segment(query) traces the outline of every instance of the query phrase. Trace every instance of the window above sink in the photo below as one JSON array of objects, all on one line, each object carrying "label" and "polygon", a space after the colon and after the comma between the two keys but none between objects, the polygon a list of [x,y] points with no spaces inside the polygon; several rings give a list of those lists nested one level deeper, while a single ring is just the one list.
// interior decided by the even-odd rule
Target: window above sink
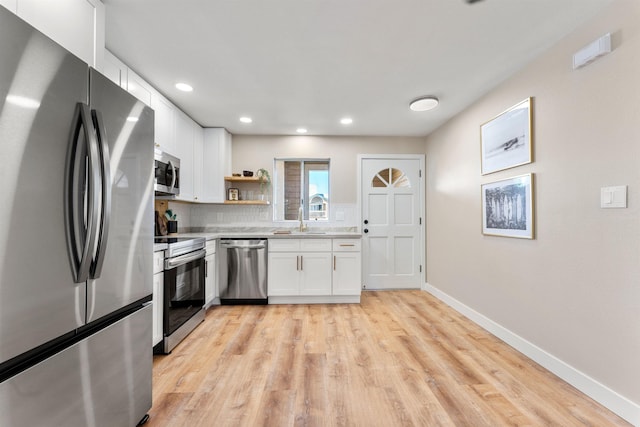
[{"label": "window above sink", "polygon": [[307,158],[303,159],[297,158],[293,159],[278,158],[274,159],[274,193],[273,197],[274,205],[274,221],[299,221],[301,207],[304,221],[325,221],[329,219],[330,196],[329,192],[330,184],[330,159]]}]

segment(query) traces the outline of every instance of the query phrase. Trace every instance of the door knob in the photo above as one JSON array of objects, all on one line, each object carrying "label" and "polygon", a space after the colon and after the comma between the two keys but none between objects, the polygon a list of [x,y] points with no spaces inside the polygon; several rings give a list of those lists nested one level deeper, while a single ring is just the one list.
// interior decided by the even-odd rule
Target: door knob
[{"label": "door knob", "polygon": [[367,233],[370,231],[367,229],[362,230],[365,232],[363,233]]},{"label": "door knob", "polygon": [[365,218],[364,223],[365,225],[369,223],[370,222],[366,219]]}]

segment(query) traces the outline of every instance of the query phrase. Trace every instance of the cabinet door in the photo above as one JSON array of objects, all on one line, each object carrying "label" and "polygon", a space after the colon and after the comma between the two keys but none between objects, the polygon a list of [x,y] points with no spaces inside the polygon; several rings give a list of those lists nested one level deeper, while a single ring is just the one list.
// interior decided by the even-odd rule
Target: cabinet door
[{"label": "cabinet door", "polygon": [[163,339],[163,305],[164,283],[164,272],[153,275],[153,290],[152,315],[153,319],[152,328],[152,341],[153,347]]},{"label": "cabinet door", "polygon": [[[94,56],[96,49],[96,36],[100,36],[99,31],[94,31],[100,27],[98,20],[102,17],[104,20],[104,6],[100,1],[92,0],[61,0],[53,1],[31,0],[19,0],[17,10],[20,17],[88,64],[98,68]],[[101,50],[104,50],[104,40],[102,40]]]},{"label": "cabinet door", "polygon": [[333,295],[359,295],[361,291],[361,252],[337,252],[333,254]]},{"label": "cabinet door", "polygon": [[268,254],[268,296],[292,296],[299,295],[299,283],[300,279],[299,262],[299,255],[295,253],[276,252]]},{"label": "cabinet door", "polygon": [[175,143],[175,129],[174,114],[175,108],[170,102],[160,95],[155,95],[152,100],[152,107],[155,112],[155,123],[154,128],[156,145],[162,150],[172,155],[176,156]]},{"label": "cabinet door", "polygon": [[194,122],[194,147],[193,151],[194,159],[194,201],[206,201],[203,196],[203,140],[204,136],[203,129]]},{"label": "cabinet door", "polygon": [[205,306],[209,305],[216,297],[216,255],[212,254],[205,257]]},{"label": "cabinet door", "polygon": [[0,0],[0,4],[15,14],[16,14],[17,10],[17,0]]},{"label": "cabinet door", "polygon": [[135,73],[132,70],[128,69],[127,74],[127,85],[126,90],[140,100],[148,106],[151,106],[152,94],[153,90],[151,86],[143,79]]},{"label": "cabinet door", "polygon": [[118,85],[126,90],[127,84],[127,77],[128,67],[121,61],[110,52],[105,49],[104,58],[104,66],[102,72],[105,76]]},{"label": "cabinet door", "polygon": [[300,295],[321,295],[326,296],[331,295],[331,283],[332,279],[331,268],[331,253],[301,253],[300,268],[302,274],[300,286]]},{"label": "cabinet door", "polygon": [[176,155],[180,160],[180,193],[177,199],[187,201],[193,201],[194,195],[194,131],[191,119],[181,112],[177,112],[176,117]]},{"label": "cabinet door", "polygon": [[231,149],[231,135],[223,128],[206,128],[204,131],[203,154],[203,171],[202,175],[203,189],[203,193],[202,197],[206,202],[217,203],[222,203],[226,198],[226,193],[224,177],[231,175],[231,162],[232,158]]}]

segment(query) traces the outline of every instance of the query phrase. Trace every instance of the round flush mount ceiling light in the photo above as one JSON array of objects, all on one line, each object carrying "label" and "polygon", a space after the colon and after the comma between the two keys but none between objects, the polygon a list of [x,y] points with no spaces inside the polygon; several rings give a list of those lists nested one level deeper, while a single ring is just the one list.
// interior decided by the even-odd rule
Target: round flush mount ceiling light
[{"label": "round flush mount ceiling light", "polygon": [[178,83],[174,86],[179,90],[185,92],[191,92],[193,91],[193,87],[186,83],[185,83],[179,82],[181,83]]},{"label": "round flush mount ceiling light", "polygon": [[305,128],[300,127],[302,128],[297,128],[296,131],[298,133],[303,134],[308,132],[309,131]]},{"label": "round flush mount ceiling light", "polygon": [[240,122],[250,124],[248,123],[252,123],[252,119],[250,117],[244,116],[239,118]]},{"label": "round flush mount ceiling light", "polygon": [[438,98],[434,96],[424,96],[411,101],[409,108],[413,111],[427,111],[432,109],[438,106],[439,102]]},{"label": "round flush mount ceiling light", "polygon": [[344,125],[348,125],[353,123],[353,119],[349,117],[345,117],[340,120],[340,123]]}]

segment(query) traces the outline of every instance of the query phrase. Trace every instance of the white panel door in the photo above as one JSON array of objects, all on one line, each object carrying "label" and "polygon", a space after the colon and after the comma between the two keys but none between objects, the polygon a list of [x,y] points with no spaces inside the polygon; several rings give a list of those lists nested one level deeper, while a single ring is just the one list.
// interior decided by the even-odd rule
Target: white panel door
[{"label": "white panel door", "polygon": [[403,158],[381,156],[377,158],[361,158],[361,190],[363,241],[363,260],[364,284],[367,289],[414,289],[421,288],[423,235],[421,220],[423,189],[421,173],[421,157]]}]

